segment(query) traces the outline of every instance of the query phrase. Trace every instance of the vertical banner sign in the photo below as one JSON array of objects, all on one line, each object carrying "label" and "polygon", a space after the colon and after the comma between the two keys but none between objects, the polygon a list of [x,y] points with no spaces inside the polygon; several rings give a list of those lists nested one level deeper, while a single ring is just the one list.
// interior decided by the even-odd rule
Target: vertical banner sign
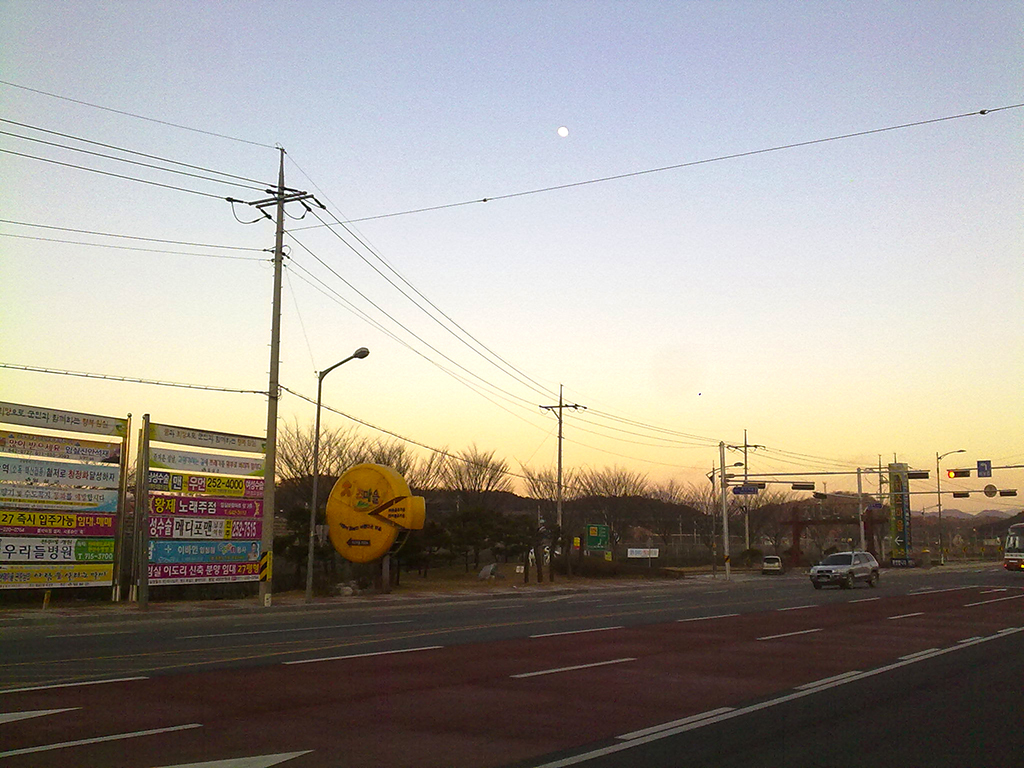
[{"label": "vertical banner sign", "polygon": [[893,544],[892,557],[892,565],[896,567],[907,567],[914,564],[910,558],[912,549],[910,495],[908,476],[908,465],[904,463],[893,463],[888,465],[890,502],[890,533]]},{"label": "vertical banner sign", "polygon": [[[145,529],[142,533],[144,544],[140,549],[145,558],[139,582],[149,586],[259,581],[261,560],[267,553],[262,552],[264,465],[265,438],[157,424],[147,424],[143,467],[147,477]],[[188,451],[150,445],[150,441],[208,449],[212,452]]]},{"label": "vertical banner sign", "polygon": [[[28,427],[39,432],[0,430],[0,589],[114,586],[119,550],[116,544],[123,519],[125,469],[130,419],[59,410],[0,401],[0,424]],[[93,440],[54,435],[53,431],[90,434],[108,439]]]}]

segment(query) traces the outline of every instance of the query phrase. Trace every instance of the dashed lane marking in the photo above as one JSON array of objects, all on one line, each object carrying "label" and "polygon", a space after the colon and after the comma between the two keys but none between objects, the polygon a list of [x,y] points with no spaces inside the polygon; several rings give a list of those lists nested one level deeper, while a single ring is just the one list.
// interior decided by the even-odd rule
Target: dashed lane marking
[{"label": "dashed lane marking", "polygon": [[815,629],[810,629],[786,633],[755,638],[759,641],[764,641],[784,638],[814,633],[822,631],[824,628],[813,628]]},{"label": "dashed lane marking", "polygon": [[31,754],[99,743],[123,740],[199,728],[203,724],[191,723],[183,725],[118,734],[43,745],[0,752],[0,758]]},{"label": "dashed lane marking", "polygon": [[567,631],[529,635],[530,639],[533,639],[571,635],[607,631],[621,629],[625,628],[622,626],[612,626],[589,629]]},{"label": "dashed lane marking", "polygon": [[41,717],[64,712],[73,711],[80,708],[75,707],[67,708],[6,713],[0,713],[0,724],[39,717]]},{"label": "dashed lane marking", "polygon": [[307,659],[287,661],[282,663],[286,665],[292,665],[330,661],[335,661],[406,653],[430,650],[441,649],[445,647],[441,645],[434,645],[414,648],[344,655],[311,659]]},{"label": "dashed lane marking", "polygon": [[616,664],[635,661],[637,658],[629,657],[606,661],[572,666],[511,675],[509,676],[514,679],[521,679],[553,674]]},{"label": "dashed lane marking", "polygon": [[64,683],[0,690],[0,694],[16,693],[74,687],[145,680],[150,679],[146,676],[131,677],[86,681]]}]

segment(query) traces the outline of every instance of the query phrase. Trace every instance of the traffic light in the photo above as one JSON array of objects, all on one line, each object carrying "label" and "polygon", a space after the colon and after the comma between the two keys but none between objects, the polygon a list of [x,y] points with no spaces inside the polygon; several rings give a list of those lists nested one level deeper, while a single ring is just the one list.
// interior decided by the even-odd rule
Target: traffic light
[{"label": "traffic light", "polygon": [[807,483],[803,482],[795,482],[791,484],[792,490],[808,490],[813,491],[816,485],[812,482]]},{"label": "traffic light", "polygon": [[999,496],[1005,496],[1003,497],[1012,496],[1017,496],[1017,489],[999,489]]},{"label": "traffic light", "polygon": [[947,471],[947,476],[951,479],[955,478],[959,478],[970,477],[970,469],[951,469]]},{"label": "traffic light", "polygon": [[907,473],[907,479],[929,479],[929,471],[925,470],[912,470]]}]

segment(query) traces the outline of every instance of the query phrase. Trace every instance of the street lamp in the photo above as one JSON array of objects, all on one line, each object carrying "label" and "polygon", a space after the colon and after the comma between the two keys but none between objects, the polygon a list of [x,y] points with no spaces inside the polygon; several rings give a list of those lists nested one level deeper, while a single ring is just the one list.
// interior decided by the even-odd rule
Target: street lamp
[{"label": "street lamp", "polygon": [[322,386],[323,380],[330,372],[353,359],[362,359],[368,357],[369,351],[366,347],[361,347],[348,357],[318,373],[318,385],[316,407],[313,459],[313,478],[312,497],[310,507],[310,520],[308,544],[307,571],[305,598],[307,603],[312,601],[313,566],[314,562],[314,534],[318,501],[319,454],[320,421]]},{"label": "street lamp", "polygon": [[936,453],[936,471],[937,493],[938,525],[938,533],[940,556],[940,564],[945,564],[944,552],[942,544],[942,516],[941,493],[941,472],[939,464],[941,459],[949,455],[966,452],[965,449],[958,449],[941,454]]}]

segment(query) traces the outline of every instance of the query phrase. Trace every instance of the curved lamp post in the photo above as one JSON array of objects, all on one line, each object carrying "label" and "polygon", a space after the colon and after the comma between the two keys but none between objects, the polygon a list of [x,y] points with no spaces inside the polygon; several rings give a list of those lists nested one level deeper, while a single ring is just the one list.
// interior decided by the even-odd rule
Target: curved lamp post
[{"label": "curved lamp post", "polygon": [[313,458],[313,483],[310,514],[305,602],[312,602],[313,565],[314,561],[314,535],[318,496],[320,419],[322,386],[325,376],[343,364],[355,359],[362,359],[368,357],[369,351],[366,347],[361,347],[348,357],[324,370],[319,372],[318,377]]},{"label": "curved lamp post", "polygon": [[936,471],[937,493],[938,525],[938,533],[940,556],[940,564],[945,564],[944,550],[942,544],[942,515],[941,492],[941,478],[940,463],[941,459],[949,455],[966,452],[966,449],[958,449],[941,454],[936,453]]}]

